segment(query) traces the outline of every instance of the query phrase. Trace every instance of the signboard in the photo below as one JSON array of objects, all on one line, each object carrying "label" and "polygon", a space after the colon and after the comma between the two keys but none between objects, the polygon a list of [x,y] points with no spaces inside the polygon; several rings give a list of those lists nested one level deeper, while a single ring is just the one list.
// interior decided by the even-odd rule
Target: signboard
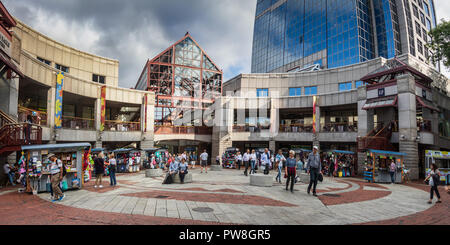
[{"label": "signboard", "polygon": [[425,152],[425,156],[427,157],[431,157],[441,159],[450,159],[450,152],[440,151],[426,150]]},{"label": "signboard", "polygon": [[315,96],[313,96],[313,132],[315,135],[316,131],[316,107],[317,97]]},{"label": "signboard", "polygon": [[62,114],[63,94],[63,88],[64,74],[63,72],[59,72],[57,75],[56,90],[55,109],[55,128],[58,129],[62,127]]},{"label": "signboard", "polygon": [[384,97],[385,95],[385,88],[382,88],[378,89],[378,97]]},{"label": "signboard", "polygon": [[11,41],[9,37],[4,33],[5,31],[3,27],[0,27],[0,49],[10,57],[11,57]]},{"label": "signboard", "polygon": [[102,86],[101,89],[101,113],[100,118],[101,120],[100,131],[104,131],[105,123],[106,104],[106,86]]}]

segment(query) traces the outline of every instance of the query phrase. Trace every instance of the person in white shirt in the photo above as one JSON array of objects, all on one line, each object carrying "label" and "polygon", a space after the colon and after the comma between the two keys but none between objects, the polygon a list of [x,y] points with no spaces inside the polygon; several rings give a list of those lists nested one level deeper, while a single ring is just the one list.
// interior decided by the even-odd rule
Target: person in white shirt
[{"label": "person in white shirt", "polygon": [[240,152],[237,152],[237,153],[236,157],[235,157],[238,170],[240,170],[240,169],[242,162],[242,156]]},{"label": "person in white shirt", "polygon": [[251,169],[250,174],[253,174],[257,172],[255,170],[257,159],[256,151],[253,148],[251,155],[250,153],[249,161],[250,159]]},{"label": "person in white shirt", "polygon": [[50,168],[51,180],[52,187],[53,193],[53,198],[55,198],[51,201],[59,201],[63,200],[64,196],[60,187],[60,182],[61,182],[63,178],[62,174],[63,170],[63,166],[62,162],[53,154],[51,152],[48,157],[51,162]]},{"label": "person in white shirt", "polygon": [[261,154],[261,165],[264,166],[264,174],[267,175],[269,174],[270,164],[270,156],[267,148],[263,151],[265,152]]},{"label": "person in white shirt", "polygon": [[4,166],[4,172],[7,176],[10,182],[13,186],[15,186],[14,179],[14,174],[12,170],[11,172],[11,167],[9,163],[5,163]]},{"label": "person in white shirt", "polygon": [[250,157],[251,153],[250,155],[250,151],[248,148],[247,150],[244,154],[243,156],[243,160],[245,168],[244,175],[247,176],[248,176],[248,172]]},{"label": "person in white shirt", "polygon": [[203,168],[205,168],[205,172],[207,173],[207,166],[208,154],[205,148],[204,151],[200,156],[201,162],[201,173],[203,173]]}]

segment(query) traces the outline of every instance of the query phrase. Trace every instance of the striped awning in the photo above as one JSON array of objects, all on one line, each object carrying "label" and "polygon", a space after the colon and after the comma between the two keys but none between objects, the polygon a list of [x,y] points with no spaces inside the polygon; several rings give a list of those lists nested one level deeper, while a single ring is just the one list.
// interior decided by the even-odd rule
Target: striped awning
[{"label": "striped awning", "polygon": [[393,96],[389,97],[385,97],[383,98],[371,99],[367,100],[365,105],[364,105],[362,109],[365,110],[384,107],[395,107],[397,106],[398,98],[397,96]]}]

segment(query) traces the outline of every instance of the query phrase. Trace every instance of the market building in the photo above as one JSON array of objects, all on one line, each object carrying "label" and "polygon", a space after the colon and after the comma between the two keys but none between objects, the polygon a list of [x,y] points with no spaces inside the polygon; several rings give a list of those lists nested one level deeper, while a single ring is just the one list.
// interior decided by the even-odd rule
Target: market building
[{"label": "market building", "polygon": [[[154,126],[153,122],[154,102],[154,92],[123,88],[118,86],[119,73],[119,61],[87,53],[58,42],[42,34],[4,12],[1,13],[2,33],[11,44],[10,53],[2,53],[1,58],[6,68],[2,71],[1,97],[9,99],[0,101],[0,106],[2,122],[0,154],[3,162],[8,159],[14,163],[17,159],[16,151],[24,144],[47,144],[87,142],[96,148],[116,149],[128,146],[139,149],[150,148],[154,146],[153,136]],[[33,124],[30,139],[25,139],[24,129],[27,125],[21,124],[30,116]]]},{"label": "market building", "polygon": [[175,153],[186,151],[198,153],[206,149],[211,153],[211,146],[213,127],[204,121],[209,119],[203,117],[205,110],[211,106],[222,93],[222,75],[224,74],[188,32],[184,37],[152,59],[147,61],[136,85],[136,89],[140,90],[151,91],[155,93],[155,102],[154,121],[155,125],[154,140],[158,146],[166,147]]}]

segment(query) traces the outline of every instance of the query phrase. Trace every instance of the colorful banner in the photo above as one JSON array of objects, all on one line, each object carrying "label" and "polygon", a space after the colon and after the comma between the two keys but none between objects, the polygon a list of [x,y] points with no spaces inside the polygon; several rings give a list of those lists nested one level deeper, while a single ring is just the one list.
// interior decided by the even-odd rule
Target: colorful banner
[{"label": "colorful banner", "polygon": [[146,93],[144,96],[144,132],[146,132],[147,128],[147,110],[148,98]]},{"label": "colorful banner", "polygon": [[57,75],[56,90],[55,109],[55,128],[58,129],[62,127],[62,114],[63,94],[63,88],[64,74],[63,72],[59,72]]},{"label": "colorful banner", "polygon": [[313,96],[313,133],[316,133],[316,105],[317,97],[315,96]]},{"label": "colorful banner", "polygon": [[104,131],[105,126],[105,122],[106,104],[106,86],[102,86],[101,89],[101,112],[100,119],[101,123],[100,127],[100,131]]}]

